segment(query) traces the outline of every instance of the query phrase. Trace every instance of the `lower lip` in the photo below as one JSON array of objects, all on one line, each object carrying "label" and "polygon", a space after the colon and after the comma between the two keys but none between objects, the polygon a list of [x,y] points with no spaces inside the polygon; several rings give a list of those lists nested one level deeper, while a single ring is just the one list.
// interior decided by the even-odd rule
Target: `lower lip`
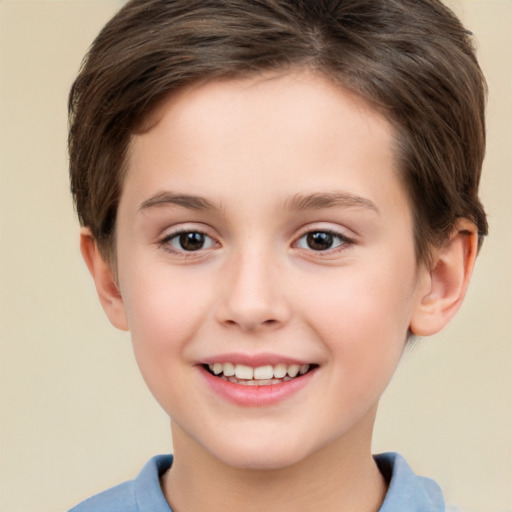
[{"label": "lower lip", "polygon": [[200,371],[210,388],[218,395],[225,399],[238,405],[250,407],[261,407],[273,405],[283,401],[297,393],[310,382],[317,369],[314,369],[303,375],[294,379],[276,384],[256,386],[237,384],[215,376],[208,372],[204,367],[200,366]]}]

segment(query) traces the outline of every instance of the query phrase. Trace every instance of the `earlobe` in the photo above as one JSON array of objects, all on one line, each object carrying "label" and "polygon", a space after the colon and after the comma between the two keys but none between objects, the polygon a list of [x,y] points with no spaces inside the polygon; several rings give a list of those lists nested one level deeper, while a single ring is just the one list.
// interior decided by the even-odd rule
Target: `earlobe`
[{"label": "earlobe", "polygon": [[436,333],[443,329],[459,309],[467,290],[477,254],[478,238],[477,229],[473,222],[460,218],[450,236],[442,246],[436,250],[433,263],[430,269],[422,269],[423,274],[416,305],[411,320],[410,329],[413,334],[420,336],[428,336]]},{"label": "earlobe", "polygon": [[85,227],[80,230],[80,249],[85,262],[93,278],[100,301],[111,323],[118,329],[128,331],[128,325],[123,300],[116,282],[111,264],[104,259],[98,248],[95,240],[89,228]]}]

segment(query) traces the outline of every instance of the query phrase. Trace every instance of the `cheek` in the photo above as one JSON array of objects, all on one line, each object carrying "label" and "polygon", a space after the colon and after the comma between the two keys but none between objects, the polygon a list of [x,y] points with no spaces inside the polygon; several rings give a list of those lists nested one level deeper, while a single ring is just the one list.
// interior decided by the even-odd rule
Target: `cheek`
[{"label": "cheek", "polygon": [[[378,332],[383,336],[398,332],[406,333],[412,304],[412,285],[406,283],[396,275],[396,279],[389,273],[361,271],[354,269],[349,269],[338,276],[325,276],[322,280],[316,276],[311,286],[304,287],[311,291],[308,295],[306,310],[310,311],[311,322],[316,322],[317,326],[330,332],[335,335],[336,331],[343,334],[350,339],[369,338],[364,333]],[[367,339],[370,343],[377,340]]]},{"label": "cheek", "polygon": [[124,273],[128,277],[124,282],[121,278],[121,290],[131,332],[134,338],[143,338],[145,342],[152,343],[169,340],[169,336],[178,339],[184,338],[196,321],[209,297],[209,293],[206,287],[201,285],[204,281],[201,276],[180,268],[174,268],[163,261],[155,263],[154,259],[145,262],[143,258],[139,258],[135,255],[132,260],[139,261],[137,265],[127,266]]},{"label": "cheek", "polygon": [[158,383],[166,382],[188,364],[186,347],[202,324],[208,308],[209,294],[207,289],[196,285],[196,280],[188,278],[186,272],[170,272],[169,268],[163,268],[158,271],[143,270],[153,267],[141,265],[138,269],[130,269],[130,280],[121,288],[132,339],[134,353],[142,374],[154,394],[158,396]]},{"label": "cheek", "polygon": [[310,325],[324,342],[332,356],[332,360],[337,363],[346,376],[354,380],[366,381],[379,380],[387,381],[393,372],[401,356],[405,343],[411,315],[413,284],[405,279],[400,279],[396,272],[390,272],[395,266],[388,266],[387,269],[377,268],[372,271],[367,267],[359,272],[356,268],[346,269],[335,279],[327,279],[322,283],[316,282],[315,293],[311,294],[305,311]]}]

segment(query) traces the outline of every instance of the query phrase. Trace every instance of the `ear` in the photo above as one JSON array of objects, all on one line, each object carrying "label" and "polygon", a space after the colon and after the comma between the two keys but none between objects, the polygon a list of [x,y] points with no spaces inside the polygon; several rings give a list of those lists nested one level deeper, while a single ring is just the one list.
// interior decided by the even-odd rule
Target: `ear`
[{"label": "ear", "polygon": [[128,331],[128,324],[125,312],[123,300],[117,284],[111,264],[104,259],[98,248],[95,240],[89,228],[83,227],[80,233],[80,246],[82,255],[95,283],[96,289],[101,303],[111,323],[118,329]]},{"label": "ear", "polygon": [[448,323],[458,310],[461,305],[469,284],[477,253],[478,237],[476,226],[470,221],[466,219],[459,219],[449,238],[435,253],[433,263],[429,269],[423,267],[418,298],[411,320],[410,329],[414,335],[427,336],[437,333]]}]

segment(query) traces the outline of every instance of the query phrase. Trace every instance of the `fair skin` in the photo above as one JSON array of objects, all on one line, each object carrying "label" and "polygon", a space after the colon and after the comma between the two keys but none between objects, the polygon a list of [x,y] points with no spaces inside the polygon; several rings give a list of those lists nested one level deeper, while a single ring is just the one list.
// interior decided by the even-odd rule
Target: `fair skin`
[{"label": "fair skin", "polygon": [[[175,512],[201,511],[378,511],[387,489],[371,455],[371,437],[378,401],[398,365],[409,331],[424,336],[439,331],[457,311],[466,290],[476,254],[476,232],[472,223],[461,219],[446,243],[435,252],[432,268],[419,264],[415,256],[411,208],[397,172],[393,151],[393,129],[386,119],[354,95],[307,71],[290,74],[207,83],[183,91],[163,104],[149,130],[133,137],[118,214],[115,271],[101,256],[87,228],[82,230],[82,250],[109,318],[116,327],[131,331],[136,360],[151,391],[171,418],[175,460],[162,482],[164,493]],[[291,375],[285,382],[279,373],[284,367]],[[257,371],[249,386],[247,371]]]}]

